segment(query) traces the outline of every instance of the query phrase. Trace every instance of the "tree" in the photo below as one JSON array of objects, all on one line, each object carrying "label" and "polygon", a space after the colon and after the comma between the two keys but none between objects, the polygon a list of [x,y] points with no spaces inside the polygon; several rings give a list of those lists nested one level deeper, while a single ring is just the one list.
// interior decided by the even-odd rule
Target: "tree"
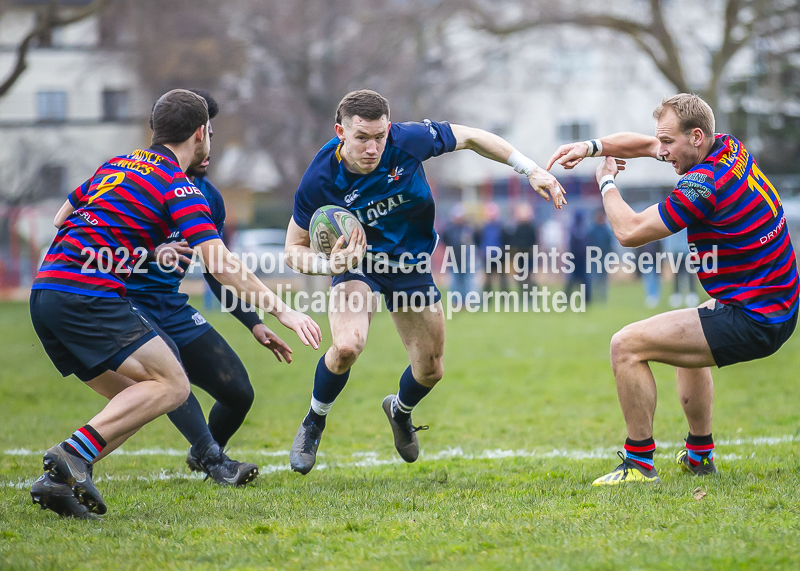
[{"label": "tree", "polygon": [[[0,84],[0,97],[4,96],[11,88],[27,68],[27,59],[30,49],[44,38],[51,36],[53,31],[57,28],[72,24],[99,13],[109,4],[112,0],[93,0],[86,2],[68,2],[64,0],[48,0],[42,5],[36,5],[29,3],[28,8],[36,12],[36,19],[34,24],[20,40],[15,51],[16,56],[12,68]],[[0,15],[14,5],[19,6],[20,2],[14,2],[10,0],[0,0]],[[74,5],[79,3],[84,5]]]},{"label": "tree", "polygon": [[333,135],[334,112],[341,97],[349,91],[360,88],[375,89],[387,97],[392,105],[392,117],[396,120],[418,120],[441,112],[447,91],[453,87],[443,68],[445,47],[441,27],[458,3],[453,0],[377,0],[367,3],[360,0],[265,0],[257,2],[241,0],[236,4],[238,12],[232,28],[247,46],[244,73],[227,79],[240,112],[245,119],[246,138],[270,152],[285,180],[297,181],[320,146]]},{"label": "tree", "polygon": [[285,184],[285,192],[291,191],[320,146],[333,135],[334,110],[341,97],[350,90],[367,87],[380,91],[391,101],[393,120],[419,119],[442,112],[444,95],[453,84],[442,69],[446,50],[440,28],[460,2],[456,0],[377,0],[368,3],[358,0],[231,0],[221,3],[210,0],[123,0],[103,20],[134,24],[142,77],[153,98],[173,87],[202,87],[208,89],[221,101],[222,111],[217,123],[214,149],[236,144],[248,157],[268,153]]},{"label": "tree", "polygon": [[[763,168],[773,174],[800,173],[800,33],[800,12],[786,18],[765,23],[761,38],[754,46],[755,63],[750,74],[734,81],[728,86],[728,93],[734,108],[731,118],[732,131],[746,134],[749,149],[756,157]],[[800,190],[800,180],[793,184],[795,191]]]},{"label": "tree", "polygon": [[[592,2],[569,0],[555,2],[544,0],[508,0],[500,3],[475,0],[471,7],[477,27],[501,36],[505,36],[548,26],[571,25],[587,28],[615,30],[630,38],[642,52],[648,56],[663,75],[679,92],[698,92],[714,107],[718,101],[721,82],[730,62],[741,50],[778,25],[791,25],[800,9],[800,0],[712,0],[701,4],[670,0],[641,0],[624,3]],[[686,73],[699,55],[704,62],[704,73],[695,75]],[[698,10],[697,18],[685,15],[689,9]]]}]

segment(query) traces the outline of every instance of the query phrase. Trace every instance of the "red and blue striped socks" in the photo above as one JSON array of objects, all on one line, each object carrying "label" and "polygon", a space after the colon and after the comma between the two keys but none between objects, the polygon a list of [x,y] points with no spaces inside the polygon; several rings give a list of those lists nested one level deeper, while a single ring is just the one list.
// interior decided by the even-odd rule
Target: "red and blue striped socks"
[{"label": "red and blue striped socks", "polygon": [[651,437],[647,439],[638,441],[627,438],[624,447],[627,459],[637,464],[647,471],[654,469],[654,462],[653,458],[656,447],[655,440]]},{"label": "red and blue striped socks", "polygon": [[712,434],[705,436],[695,436],[690,432],[685,440],[689,465],[695,467],[705,462],[703,460],[713,460],[713,456],[714,444]]},{"label": "red and blue striped socks", "polygon": [[69,453],[81,458],[87,462],[90,463],[100,454],[107,443],[94,428],[87,424],[73,433],[73,435],[61,444],[62,448]]}]

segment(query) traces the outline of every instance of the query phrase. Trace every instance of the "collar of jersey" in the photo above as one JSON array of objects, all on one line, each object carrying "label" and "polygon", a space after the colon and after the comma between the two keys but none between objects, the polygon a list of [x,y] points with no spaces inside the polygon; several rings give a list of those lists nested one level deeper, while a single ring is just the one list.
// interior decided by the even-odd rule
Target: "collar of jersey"
[{"label": "collar of jersey", "polygon": [[723,134],[715,138],[715,141],[705,160],[702,162],[708,162],[715,164],[728,152],[732,152],[732,150],[728,144],[728,140],[722,138],[726,136]]},{"label": "collar of jersey", "polygon": [[159,144],[155,144],[150,146],[148,150],[156,153],[162,156],[171,162],[177,167],[180,168],[177,158],[173,152],[167,147]]}]

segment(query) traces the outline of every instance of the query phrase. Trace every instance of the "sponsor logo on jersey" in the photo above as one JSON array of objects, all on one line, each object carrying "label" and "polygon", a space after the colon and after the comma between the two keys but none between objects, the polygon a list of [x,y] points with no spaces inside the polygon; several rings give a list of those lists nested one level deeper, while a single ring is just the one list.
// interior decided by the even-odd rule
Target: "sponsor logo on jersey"
[{"label": "sponsor logo on jersey", "polygon": [[352,204],[358,197],[360,192],[357,188],[343,198],[347,205],[348,205]]},{"label": "sponsor logo on jersey", "polygon": [[388,215],[393,210],[401,205],[408,203],[410,200],[404,197],[403,192],[383,200],[370,204],[364,208],[358,209],[354,212],[361,223],[373,226],[377,224],[378,219]]},{"label": "sponsor logo on jersey", "polygon": [[683,178],[684,181],[694,181],[702,184],[707,182],[713,177],[711,177],[704,173],[697,172],[693,172],[685,175]]},{"label": "sponsor logo on jersey", "polygon": [[426,126],[428,126],[430,132],[433,138],[436,139],[438,135],[438,131],[433,127],[432,122],[428,119],[424,119],[423,122]]},{"label": "sponsor logo on jersey", "polygon": [[177,197],[183,197],[193,195],[198,195],[202,196],[201,191],[195,187],[191,185],[187,186],[183,186],[178,188],[174,190],[174,195]]},{"label": "sponsor logo on jersey", "polygon": [[706,198],[710,198],[711,191],[705,186],[686,179],[680,181],[678,188],[690,201],[694,202],[700,196]]}]

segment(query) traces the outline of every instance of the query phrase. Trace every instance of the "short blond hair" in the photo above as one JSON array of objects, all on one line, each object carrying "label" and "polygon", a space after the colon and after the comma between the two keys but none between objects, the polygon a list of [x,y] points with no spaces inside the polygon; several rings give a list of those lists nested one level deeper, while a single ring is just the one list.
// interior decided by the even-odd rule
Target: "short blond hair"
[{"label": "short blond hair", "polygon": [[715,120],[713,110],[699,95],[682,93],[663,99],[653,113],[653,118],[659,121],[666,109],[672,109],[677,115],[681,131],[686,134],[697,127],[708,137],[713,137],[715,130]]}]

